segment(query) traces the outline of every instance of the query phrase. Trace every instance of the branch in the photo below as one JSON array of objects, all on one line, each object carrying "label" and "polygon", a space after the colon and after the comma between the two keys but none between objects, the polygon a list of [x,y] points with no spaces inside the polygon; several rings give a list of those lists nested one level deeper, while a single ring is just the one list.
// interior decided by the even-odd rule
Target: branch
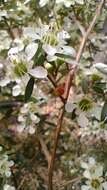
[{"label": "branch", "polygon": [[4,16],[3,17],[4,21],[7,27],[8,32],[10,36],[13,40],[15,39],[15,35],[11,27],[8,22],[7,18]]},{"label": "branch", "polygon": [[60,188],[60,190],[64,190],[64,188],[73,183],[80,181],[82,178],[83,180],[83,176],[79,176],[66,182],[62,185],[64,187]]},{"label": "branch", "polygon": [[86,32],[84,27],[82,26],[80,22],[76,17],[76,15],[74,15],[73,19],[76,24],[78,27],[82,35],[83,36],[84,36]]},{"label": "branch", "polygon": [[[58,142],[60,134],[63,118],[65,109],[65,105],[68,98],[70,89],[72,82],[72,81],[77,70],[77,66],[76,66],[70,70],[68,76],[65,87],[65,92],[64,97],[66,101],[65,102],[63,108],[60,112],[58,119],[56,128],[55,135],[54,140],[55,138],[52,154],[49,168],[48,179],[48,190],[53,190],[52,180],[53,176],[54,164],[56,156],[56,151],[58,144]],[[96,13],[85,34],[82,39],[79,50],[76,57],[76,61],[79,62],[81,57],[87,40],[89,35],[96,23],[96,21],[100,14],[102,9],[105,2],[105,0],[101,0],[101,1],[96,11]]]},{"label": "branch", "polygon": [[[54,79],[52,75],[48,74],[48,78],[49,80],[56,89],[57,87],[57,86]],[[64,104],[65,101],[64,99],[60,94],[59,97]]]},{"label": "branch", "polygon": [[49,152],[45,143],[41,135],[39,134],[38,133],[38,138],[43,152],[48,163],[50,162],[50,157],[51,159]]}]

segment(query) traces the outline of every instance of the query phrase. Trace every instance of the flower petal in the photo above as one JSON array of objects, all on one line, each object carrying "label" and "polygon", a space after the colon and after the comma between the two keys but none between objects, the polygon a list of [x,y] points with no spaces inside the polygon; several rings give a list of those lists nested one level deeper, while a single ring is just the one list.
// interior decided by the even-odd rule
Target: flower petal
[{"label": "flower petal", "polygon": [[107,182],[104,182],[102,185],[104,189],[105,190],[107,190]]},{"label": "flower petal", "polygon": [[86,127],[88,124],[88,120],[84,113],[80,113],[80,114],[77,119],[77,121],[79,125],[79,126],[84,127]]},{"label": "flower petal", "polygon": [[57,52],[56,48],[48,44],[44,44],[42,47],[46,53],[50,56],[54,56],[56,54],[54,53],[58,53]]},{"label": "flower petal", "polygon": [[71,113],[76,107],[76,105],[71,102],[67,102],[65,106],[65,110],[69,113]]},{"label": "flower petal", "polygon": [[90,187],[86,185],[82,185],[81,188],[81,190],[89,190],[90,188]]},{"label": "flower petal", "polygon": [[31,43],[26,47],[25,52],[27,56],[27,61],[30,61],[32,59],[36,52],[38,48],[38,44],[36,43],[32,43],[34,42]]},{"label": "flower petal", "polygon": [[47,78],[48,73],[46,69],[41,66],[37,66],[36,68],[29,70],[29,74],[36,78],[40,78],[41,79]]}]

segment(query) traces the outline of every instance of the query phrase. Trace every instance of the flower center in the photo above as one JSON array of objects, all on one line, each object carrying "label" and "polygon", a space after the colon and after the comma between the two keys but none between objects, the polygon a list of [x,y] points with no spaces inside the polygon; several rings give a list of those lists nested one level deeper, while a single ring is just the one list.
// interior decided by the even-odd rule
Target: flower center
[{"label": "flower center", "polygon": [[83,99],[79,102],[79,107],[82,111],[86,111],[92,108],[92,103],[90,99],[85,98]]},{"label": "flower center", "polygon": [[99,188],[100,184],[99,180],[97,179],[93,179],[91,183],[91,186],[96,189]]}]

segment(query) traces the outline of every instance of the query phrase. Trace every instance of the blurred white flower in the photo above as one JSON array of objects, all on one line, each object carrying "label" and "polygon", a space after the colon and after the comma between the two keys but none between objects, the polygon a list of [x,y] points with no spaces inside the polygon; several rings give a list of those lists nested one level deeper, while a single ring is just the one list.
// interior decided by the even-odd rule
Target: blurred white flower
[{"label": "blurred white flower", "polygon": [[36,32],[36,28],[32,27],[25,27],[23,30],[23,35],[24,39],[33,41],[39,39],[40,39],[39,33],[38,35]]},{"label": "blurred white flower", "polygon": [[107,190],[107,183],[105,180],[104,182],[103,173],[103,166],[98,163],[96,163],[95,159],[92,157],[91,156],[86,164],[86,162],[82,162],[81,165],[81,167],[85,169],[84,174],[83,172],[83,176],[87,179],[89,180],[86,180],[85,185],[83,185],[81,186],[81,190]]},{"label": "blurred white flower", "polygon": [[30,102],[26,104],[24,104],[24,106],[20,108],[20,111],[17,119],[18,121],[17,127],[17,131],[20,133],[24,132],[23,131],[30,134],[34,134],[36,130],[37,125],[40,121],[40,119],[35,113],[35,108],[33,111],[32,107],[33,107],[31,103]]},{"label": "blurred white flower", "polygon": [[14,162],[13,161],[9,161],[8,158],[8,156],[6,155],[2,156],[4,157],[0,157],[0,173],[3,177],[5,174],[6,177],[10,177],[11,175],[11,169],[10,169],[14,164]]},{"label": "blurred white flower", "polygon": [[18,125],[17,126],[17,132],[22,133],[23,132],[25,128],[25,124],[20,124]]},{"label": "blurred white flower", "polygon": [[20,84],[19,86],[18,84],[14,86],[12,90],[12,94],[13,96],[17,96],[21,93],[21,89]]},{"label": "blurred white flower", "polygon": [[6,78],[0,81],[0,85],[1,87],[5,87],[6,85],[10,83],[10,79],[8,78]]},{"label": "blurred white flower", "polygon": [[39,4],[40,6],[41,7],[45,6],[49,1],[50,0],[40,0]]},{"label": "blurred white flower", "polygon": [[104,74],[107,74],[107,65],[103,63],[98,63],[94,64],[94,66],[96,69]]},{"label": "blurred white flower", "polygon": [[30,135],[31,133],[31,135],[34,134],[36,129],[35,128],[31,126],[31,128],[30,126],[28,131]]},{"label": "blurred white flower", "polygon": [[78,121],[79,126],[84,127],[88,126],[89,122],[84,112],[81,112],[77,118],[77,123]]},{"label": "blurred white flower", "polygon": [[0,13],[0,19],[1,21],[3,17],[7,17],[8,15],[6,10],[1,10]]},{"label": "blurred white flower", "polygon": [[67,7],[71,7],[70,6],[75,4],[75,1],[73,0],[74,1],[70,0],[56,0],[56,4],[62,4]]},{"label": "blurred white flower", "polygon": [[77,106],[71,102],[68,101],[65,106],[65,110],[69,113],[72,113],[73,111]]},{"label": "blurred white flower", "polygon": [[40,118],[36,116],[38,115],[36,115],[32,113],[31,113],[30,117],[33,122],[38,123],[39,123],[40,119]]},{"label": "blurred white flower", "polygon": [[74,48],[70,46],[60,45],[58,45],[57,48],[57,53],[61,53],[62,54],[71,56],[75,57],[76,56],[76,52]]},{"label": "blurred white flower", "polygon": [[68,101],[65,106],[65,110],[69,113],[72,113],[75,109],[76,111],[75,112],[77,116],[77,122],[80,127],[84,127],[83,128],[88,126],[89,122],[87,117],[87,113],[81,110],[80,109],[77,104],[73,103],[72,101]]},{"label": "blurred white flower", "polygon": [[57,33],[57,38],[60,42],[60,40],[69,39],[70,37],[69,33],[67,31],[63,30],[62,31]]},{"label": "blurred white flower", "polygon": [[8,185],[10,184],[5,184],[3,188],[3,190],[15,190],[15,187],[13,186]]},{"label": "blurred white flower", "polygon": [[81,167],[85,169],[84,173],[83,174],[85,178],[90,179],[93,177],[93,178],[102,176],[103,174],[103,166],[101,165],[96,164],[96,162],[94,158],[92,157],[89,158],[87,164],[86,162],[82,162],[81,165]]}]

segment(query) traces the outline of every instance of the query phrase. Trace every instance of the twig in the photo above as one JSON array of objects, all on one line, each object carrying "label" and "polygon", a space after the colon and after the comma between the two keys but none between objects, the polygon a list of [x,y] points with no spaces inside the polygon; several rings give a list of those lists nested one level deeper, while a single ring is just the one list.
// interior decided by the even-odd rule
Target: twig
[{"label": "twig", "polygon": [[13,169],[11,169],[12,176],[15,188],[16,188],[17,190],[18,186],[15,174],[14,173]]},{"label": "twig", "polygon": [[51,157],[46,145],[41,135],[39,133],[38,135],[38,139],[40,143],[42,150],[48,163],[49,166],[50,159]]},{"label": "twig", "polygon": [[[53,76],[49,74],[48,73],[48,78],[49,80],[56,89],[57,87],[57,85],[55,81],[54,80]],[[63,103],[65,102],[64,98],[60,95],[59,96],[59,97]]]},{"label": "twig", "polygon": [[80,22],[76,17],[76,15],[74,15],[73,19],[76,24],[78,27],[82,35],[83,36],[84,36],[86,32],[84,27],[82,26]]},{"label": "twig", "polygon": [[[77,66],[75,66],[75,67],[71,69],[68,75],[68,76],[65,87],[65,92],[64,97],[66,101],[65,102],[63,108],[60,113],[58,119],[55,133],[53,150],[52,152],[51,159],[49,167],[48,180],[48,190],[53,190],[52,180],[53,176],[54,164],[56,156],[56,151],[58,144],[59,137],[61,129],[64,113],[65,109],[65,105],[68,98],[70,89],[72,82],[73,79],[77,69]],[[97,19],[98,18],[100,14],[102,9],[105,2],[105,0],[101,0],[101,1],[96,11],[96,13],[85,34],[85,36],[83,36],[82,42],[81,42],[79,50],[76,57],[76,61],[79,63],[83,51],[87,40],[89,35],[95,24]]]},{"label": "twig", "polygon": [[84,176],[81,176],[77,177],[64,183],[65,184],[62,184],[63,187],[59,189],[62,190],[66,187],[64,186],[68,186],[68,185],[76,182],[81,180],[83,177]]},{"label": "twig", "polygon": [[4,16],[3,17],[4,21],[7,27],[8,33],[9,33],[11,38],[14,40],[15,39],[15,35],[11,27],[8,22],[7,18]]}]

